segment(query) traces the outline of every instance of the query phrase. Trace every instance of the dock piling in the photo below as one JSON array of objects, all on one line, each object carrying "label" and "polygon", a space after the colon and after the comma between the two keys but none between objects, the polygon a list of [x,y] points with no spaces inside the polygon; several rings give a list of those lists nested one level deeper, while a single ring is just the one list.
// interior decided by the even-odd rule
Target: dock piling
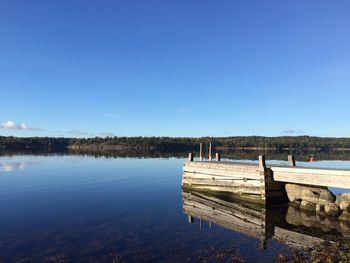
[{"label": "dock piling", "polygon": [[189,153],[188,157],[188,161],[191,162],[195,161],[194,160],[194,156],[193,153]]},{"label": "dock piling", "polygon": [[221,158],[220,153],[216,153],[216,157],[215,155],[216,159],[216,161],[221,161]]},{"label": "dock piling", "polygon": [[200,143],[200,147],[199,160],[202,161],[203,161],[202,151],[202,147],[203,147],[202,143]]},{"label": "dock piling", "polygon": [[291,166],[296,166],[296,164],[295,157],[292,155],[288,155],[288,165]]},{"label": "dock piling", "polygon": [[212,143],[210,143],[209,146],[209,161],[212,161]]},{"label": "dock piling", "polygon": [[265,156],[263,155],[259,155],[259,168],[260,186],[260,194],[263,200],[266,200],[266,167]]},{"label": "dock piling", "polygon": [[259,155],[259,168],[266,168],[265,156],[263,155]]}]

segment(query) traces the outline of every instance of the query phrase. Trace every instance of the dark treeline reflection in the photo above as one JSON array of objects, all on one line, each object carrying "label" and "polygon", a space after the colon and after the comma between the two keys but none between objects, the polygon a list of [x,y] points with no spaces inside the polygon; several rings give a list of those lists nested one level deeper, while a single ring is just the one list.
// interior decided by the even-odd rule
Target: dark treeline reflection
[{"label": "dark treeline reflection", "polygon": [[[98,157],[115,158],[124,158],[128,157],[137,158],[187,158],[189,151],[177,151],[159,150],[137,149],[107,150],[109,149],[66,149],[56,150],[38,149],[12,150],[2,149],[0,152],[0,156],[31,155],[85,155],[100,158]],[[260,150],[218,150],[217,152],[221,153],[221,157],[224,159],[241,160],[257,160],[259,155],[265,155],[268,160],[287,160],[287,155],[292,154],[296,157],[297,161],[309,161],[311,155],[316,160],[350,160],[350,151],[282,151]],[[208,153],[205,153],[204,158],[208,157]],[[198,157],[198,152],[194,152],[196,157]]]}]

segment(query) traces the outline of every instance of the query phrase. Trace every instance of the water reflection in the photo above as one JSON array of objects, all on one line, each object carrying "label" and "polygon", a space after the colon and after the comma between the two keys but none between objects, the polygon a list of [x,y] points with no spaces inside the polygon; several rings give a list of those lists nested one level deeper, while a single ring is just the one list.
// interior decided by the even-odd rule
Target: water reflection
[{"label": "water reflection", "polygon": [[11,172],[17,170],[23,170],[29,166],[30,166],[36,163],[37,162],[2,162],[4,163],[0,163],[0,171],[9,172]]},{"label": "water reflection", "polygon": [[[162,149],[164,150],[139,149],[132,148],[128,149],[117,150],[105,149],[64,149],[52,151],[47,149],[28,149],[20,150],[0,149],[0,156],[36,155],[81,155],[93,157],[98,157],[113,158],[126,157],[149,158],[187,158],[189,150],[195,153],[199,150],[197,149],[177,150],[177,151]],[[220,149],[222,150],[217,150],[223,158],[241,160],[257,160],[259,155],[267,155],[269,160],[279,160],[286,161],[289,154],[293,154],[297,161],[310,162],[310,160],[316,161],[329,160],[350,160],[350,151],[305,151],[295,150],[291,151],[261,150],[238,150]]]},{"label": "water reflection", "polygon": [[329,217],[321,217],[313,213],[300,211],[296,208],[287,205],[266,207],[260,207],[256,205],[229,200],[222,196],[191,191],[182,191],[182,197],[183,211],[188,217],[189,223],[193,223],[196,219],[200,221],[200,226],[207,221],[210,225],[215,224],[219,226],[254,238],[259,240],[259,249],[266,249],[267,239],[273,239],[288,245],[293,248],[301,249],[314,249],[325,241],[332,241],[339,240],[350,237],[350,224],[346,221],[342,221]]}]

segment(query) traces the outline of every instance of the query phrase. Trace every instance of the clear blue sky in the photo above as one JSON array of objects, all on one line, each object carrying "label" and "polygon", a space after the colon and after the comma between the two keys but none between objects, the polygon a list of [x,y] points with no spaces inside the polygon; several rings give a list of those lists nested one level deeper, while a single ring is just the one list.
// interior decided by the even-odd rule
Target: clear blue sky
[{"label": "clear blue sky", "polygon": [[131,136],[137,135],[148,136],[174,136],[287,135],[350,136],[350,0],[329,1],[278,1],[206,1],[202,0],[146,1],[34,1],[0,0],[0,135],[31,136],[96,136],[109,134]]}]

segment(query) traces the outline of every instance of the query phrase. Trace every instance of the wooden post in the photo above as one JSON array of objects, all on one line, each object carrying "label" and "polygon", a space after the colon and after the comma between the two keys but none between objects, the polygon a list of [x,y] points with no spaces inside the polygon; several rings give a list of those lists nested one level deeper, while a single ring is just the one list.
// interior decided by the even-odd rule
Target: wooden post
[{"label": "wooden post", "polygon": [[295,157],[292,155],[288,155],[288,165],[291,166],[296,166]]},{"label": "wooden post", "polygon": [[259,166],[260,184],[260,194],[262,199],[266,202],[266,191],[267,193],[266,184],[266,167],[265,156],[263,155],[259,155]]},{"label": "wooden post", "polygon": [[212,161],[212,143],[210,143],[209,146],[209,161]]},{"label": "wooden post", "polygon": [[188,161],[191,162],[193,162],[194,158],[193,153],[189,153],[188,157]]},{"label": "wooden post", "polygon": [[191,224],[194,222],[193,217],[189,215],[188,216],[188,223]]},{"label": "wooden post", "polygon": [[199,223],[199,227],[201,231],[202,228],[202,220],[200,218]]},{"label": "wooden post", "polygon": [[213,227],[212,226],[212,222],[209,221],[209,228]]},{"label": "wooden post", "polygon": [[200,147],[199,160],[202,161],[203,161],[202,152],[202,143],[200,143]]},{"label": "wooden post", "polygon": [[220,153],[216,153],[216,159],[217,161],[221,161],[221,158]]},{"label": "wooden post", "polygon": [[265,156],[263,155],[259,155],[259,168],[266,168]]}]

